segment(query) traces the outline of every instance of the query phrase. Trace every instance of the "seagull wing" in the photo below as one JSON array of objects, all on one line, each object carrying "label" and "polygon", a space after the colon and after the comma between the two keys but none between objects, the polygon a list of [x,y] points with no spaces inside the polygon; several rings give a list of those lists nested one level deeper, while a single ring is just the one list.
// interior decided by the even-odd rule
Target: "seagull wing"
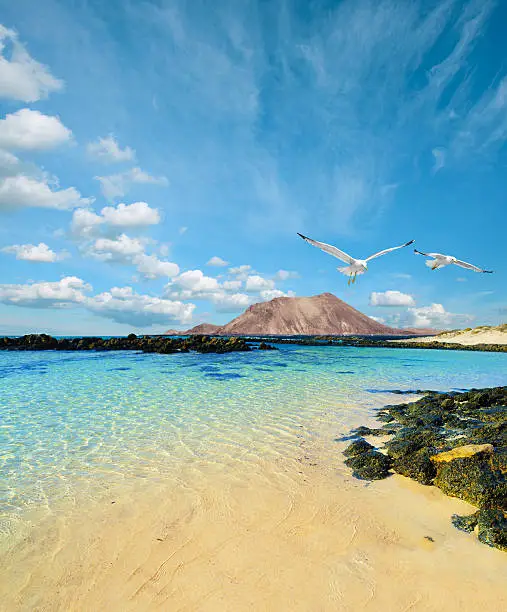
[{"label": "seagull wing", "polygon": [[383,250],[372,255],[368,257],[365,261],[369,261],[373,259],[381,256],[395,250],[406,247],[415,242],[412,240],[402,245],[401,245],[386,249]]},{"label": "seagull wing", "polygon": [[480,273],[492,273],[493,271],[488,270],[484,270],[476,266],[466,262],[458,260],[455,260],[453,263],[456,265],[461,267],[467,269]]},{"label": "seagull wing", "polygon": [[321,249],[322,250],[348,264],[352,264],[356,261],[350,256],[336,247],[328,244],[313,240],[299,233],[298,234],[301,238],[310,244]]}]

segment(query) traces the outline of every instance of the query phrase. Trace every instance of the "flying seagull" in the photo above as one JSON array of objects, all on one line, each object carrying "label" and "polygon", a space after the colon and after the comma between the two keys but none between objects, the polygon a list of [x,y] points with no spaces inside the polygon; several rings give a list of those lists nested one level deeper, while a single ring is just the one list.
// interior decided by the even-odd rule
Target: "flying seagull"
[{"label": "flying seagull", "polygon": [[392,251],[408,246],[414,242],[413,240],[401,245],[379,251],[365,259],[356,259],[347,254],[336,247],[331,245],[313,240],[299,233],[297,234],[304,240],[310,244],[319,248],[349,265],[345,267],[338,267],[337,270],[343,274],[349,276],[348,284],[354,283],[356,279],[356,276],[366,272],[368,267],[368,262],[375,258],[379,257]]},{"label": "flying seagull", "polygon": [[451,264],[480,273],[493,273],[493,270],[485,270],[466,262],[456,259],[455,257],[438,253],[424,253],[414,248],[414,252],[421,255],[432,258],[425,262],[428,267],[432,270],[436,270]]}]

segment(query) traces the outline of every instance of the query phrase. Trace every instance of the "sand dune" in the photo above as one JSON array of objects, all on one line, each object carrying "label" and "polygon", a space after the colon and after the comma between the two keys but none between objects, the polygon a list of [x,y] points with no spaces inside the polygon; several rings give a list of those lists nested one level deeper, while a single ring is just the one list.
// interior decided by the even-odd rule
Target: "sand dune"
[{"label": "sand dune", "polygon": [[[412,339],[415,342],[438,342],[467,345],[490,344],[507,344],[507,323],[496,327],[482,326],[471,329],[457,330],[441,333],[436,336],[420,337]],[[405,341],[410,343],[410,339]]]}]

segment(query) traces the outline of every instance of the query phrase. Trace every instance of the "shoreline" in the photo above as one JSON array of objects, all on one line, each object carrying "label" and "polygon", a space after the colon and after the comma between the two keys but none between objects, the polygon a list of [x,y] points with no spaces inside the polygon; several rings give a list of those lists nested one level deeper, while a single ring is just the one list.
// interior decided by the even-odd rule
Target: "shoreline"
[{"label": "shoreline", "polygon": [[[193,478],[183,474],[180,481],[139,497],[118,499],[88,514],[76,507],[72,523],[33,534],[9,559],[9,567],[3,569],[0,590],[7,609],[47,608],[53,610],[84,609],[149,610],[158,608],[213,610],[281,609],[302,610],[355,610],[369,605],[373,609],[405,609],[417,603],[427,610],[463,610],[487,603],[492,610],[500,610],[507,601],[503,586],[504,568],[502,553],[479,545],[452,527],[447,519],[449,511],[467,512],[469,505],[399,476],[368,485],[351,479],[337,459],[336,466],[286,463],[262,464],[234,473],[207,471],[200,475],[188,465]],[[47,558],[33,558],[33,536],[48,548]]]},{"label": "shoreline", "polygon": [[304,437],[292,456],[243,462],[233,457],[228,464],[219,465],[208,460],[186,461],[170,481],[147,482],[140,480],[106,491],[100,503],[90,505],[76,500],[72,509],[56,508],[44,522],[28,532],[15,548],[1,558],[0,596],[9,611],[39,608],[51,610],[87,609],[131,610],[182,609],[214,611],[269,610],[403,610],[419,606],[425,610],[471,610],[482,604],[495,611],[507,607],[507,595],[504,590],[505,560],[503,552],[486,547],[453,527],[449,519],[451,513],[469,514],[473,506],[397,474],[383,481],[369,482],[354,480],[340,453],[348,443],[332,441],[330,424],[318,436]]}]

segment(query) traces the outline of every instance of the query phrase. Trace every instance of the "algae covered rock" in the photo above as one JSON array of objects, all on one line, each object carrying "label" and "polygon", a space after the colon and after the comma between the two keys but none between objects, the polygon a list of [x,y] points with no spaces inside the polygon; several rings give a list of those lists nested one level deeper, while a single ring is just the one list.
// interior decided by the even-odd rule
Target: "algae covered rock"
[{"label": "algae covered rock", "polygon": [[435,466],[431,460],[433,452],[427,448],[422,448],[413,453],[400,456],[393,461],[393,467],[394,471],[400,474],[413,479],[425,485],[432,484],[437,472]]},{"label": "algae covered rock", "polygon": [[363,438],[359,438],[353,442],[347,447],[343,453],[347,457],[353,457],[369,451],[375,448],[365,440]]},{"label": "algae covered rock", "polygon": [[451,451],[434,455],[431,459],[435,465],[437,472],[433,483],[445,493],[451,496],[460,498],[479,507],[507,507],[507,484],[505,475],[493,459],[493,446],[489,444],[482,445],[470,445],[457,447]]},{"label": "algae covered rock", "polygon": [[492,509],[482,509],[478,512],[477,531],[478,539],[482,542],[490,546],[498,548],[507,552],[507,515],[505,511],[499,508]]},{"label": "algae covered rock", "polygon": [[346,459],[345,464],[353,470],[353,474],[356,478],[368,480],[377,480],[386,478],[388,476],[392,461],[387,455],[375,450],[369,450]]},{"label": "algae covered rock", "polygon": [[461,516],[456,514],[452,515],[452,524],[458,529],[462,531],[469,532],[473,531],[477,525],[478,521],[479,510],[473,514],[466,516]]}]

